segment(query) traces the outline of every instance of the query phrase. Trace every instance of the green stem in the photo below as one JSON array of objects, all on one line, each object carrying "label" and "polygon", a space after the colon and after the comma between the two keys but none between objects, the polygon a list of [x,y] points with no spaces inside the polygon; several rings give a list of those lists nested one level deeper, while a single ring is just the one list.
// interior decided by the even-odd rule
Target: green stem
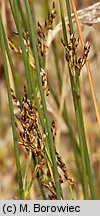
[{"label": "green stem", "polygon": [[[40,106],[39,101],[37,96],[37,92],[34,81],[33,82],[33,78],[32,74],[33,76],[31,69],[30,63],[29,62],[28,57],[25,46],[23,40],[23,35],[21,25],[20,18],[19,13],[20,15],[18,8],[17,1],[13,1],[13,3],[12,7],[14,8],[15,20],[16,25],[18,30],[20,42],[22,49],[23,58],[25,69],[25,74],[27,82],[28,93],[28,97],[29,97],[31,101],[32,99],[32,93],[34,94],[35,100],[38,110],[42,126],[44,127],[42,128],[45,128],[45,124],[43,116],[43,112]],[[44,191],[43,193],[42,184],[40,189],[42,192],[43,197],[45,200],[45,195],[43,195]],[[39,185],[40,187],[40,182]]]},{"label": "green stem", "polygon": [[[53,40],[52,45],[54,57],[55,63],[57,74],[57,76],[59,88],[60,94],[61,92],[62,84],[62,80],[61,76],[60,69],[58,61],[58,57],[57,48],[56,42],[57,41]],[[45,0],[45,10],[47,14],[46,14],[47,16],[50,11],[49,2],[48,0],[47,0]]]},{"label": "green stem", "polygon": [[[83,121],[83,117],[82,110],[81,101],[80,97],[77,97],[77,95],[74,91],[73,89],[73,97],[74,103],[76,114],[76,116],[78,128],[80,142],[81,152],[81,156],[83,153],[83,157],[82,155],[84,162],[84,169],[86,170],[89,183],[91,194],[91,199],[96,199],[96,195],[95,186],[94,180],[91,168],[89,156],[88,151],[86,140],[84,125]],[[73,24],[71,14],[71,9],[69,0],[66,0],[66,7],[67,9],[69,22],[70,28],[71,33],[75,32],[73,30]],[[76,79],[76,87],[80,92],[79,80],[79,76],[77,76]],[[76,75],[80,73],[79,72],[77,68],[75,68],[75,73]],[[71,72],[70,75],[71,79],[72,79]],[[72,80],[72,86],[74,84]],[[87,190],[86,188],[84,189]],[[86,185],[84,186],[86,187]],[[87,180],[86,181],[87,183]]]},{"label": "green stem", "polygon": [[[77,123],[79,139],[80,144],[80,148],[82,160],[83,176],[83,185],[84,195],[85,199],[88,199],[89,198],[88,189],[88,184],[87,173],[85,160],[84,151],[84,145],[86,145],[86,140],[85,138],[84,127],[82,113],[81,103],[80,96],[76,95],[78,94],[77,92],[77,88],[80,93],[79,83],[79,79],[77,76],[77,80],[72,76],[71,71],[69,63],[68,65],[71,85],[73,98],[75,111]],[[59,0],[61,16],[62,22],[63,32],[64,40],[67,47],[68,45],[68,41],[66,29],[65,24],[63,9],[62,7],[61,0]],[[69,12],[68,10],[68,14],[69,16]],[[70,15],[71,17],[71,14]]]},{"label": "green stem", "polygon": [[[39,172],[37,172],[37,177],[38,183],[42,196],[44,200],[47,200],[47,198],[42,184],[41,183]],[[37,162],[34,156],[33,151],[32,153],[32,157],[34,164],[35,168],[37,166]]]},{"label": "green stem", "polygon": [[55,184],[57,199],[61,199],[61,188],[59,180],[59,176],[58,171],[56,158],[55,153],[53,139],[51,131],[51,127],[49,118],[46,104],[44,92],[42,86],[41,78],[40,73],[40,68],[38,55],[36,45],[36,30],[34,26],[33,25],[31,13],[29,5],[29,2],[26,0],[25,0],[26,12],[27,10],[29,24],[29,28],[30,32],[31,42],[34,58],[36,63],[36,67],[38,80],[40,93],[44,111],[46,122],[47,131],[48,135],[47,137],[48,141],[48,147],[49,147],[52,160],[53,164],[53,172],[54,176]]},{"label": "green stem", "polygon": [[0,17],[0,34],[1,48],[3,57],[4,65],[5,76],[6,80],[7,90],[9,103],[10,113],[12,128],[13,134],[14,146],[15,152],[16,164],[17,168],[18,180],[19,185],[20,199],[24,199],[24,195],[23,184],[21,170],[19,155],[18,145],[17,136],[15,122],[14,114],[14,110],[12,100],[11,92],[10,88],[10,84],[8,72],[7,60],[6,51],[6,47],[4,37],[4,31],[2,21],[1,15]]},{"label": "green stem", "polygon": [[61,76],[60,69],[58,62],[58,58],[57,47],[55,39],[54,41],[53,39],[52,44],[53,51],[55,62],[57,74],[58,84],[60,93],[61,93],[62,85],[62,80]]},{"label": "green stem", "polygon": [[20,101],[21,101],[20,94],[20,89],[18,87],[18,79],[14,66],[12,59],[12,58],[9,48],[6,37],[4,30],[3,28],[3,34],[5,46],[6,46],[6,50],[8,57],[11,69],[13,78],[14,80],[15,89],[16,95],[19,100]]},{"label": "green stem", "polygon": [[18,9],[18,5],[17,1],[15,1],[13,0],[13,7],[15,16],[14,17],[17,28],[19,35],[20,42],[22,50],[22,54],[25,68],[25,74],[27,83],[28,95],[28,96],[30,99],[31,101],[32,91],[32,81],[30,77],[30,71],[29,66],[28,57],[25,45],[24,44],[22,29],[21,23],[19,10]]},{"label": "green stem", "polygon": [[24,14],[22,5],[20,1],[21,0],[17,0],[18,4],[18,6],[21,16],[24,28],[25,28],[26,31],[27,29],[27,23],[25,19],[25,15]]},{"label": "green stem", "polygon": [[[80,149],[79,147],[76,139],[72,128],[70,122],[70,121],[66,107],[65,103],[64,106],[64,107],[62,115],[64,120],[69,132],[69,135],[71,143],[72,146],[74,151],[74,155],[76,163],[78,169],[78,173],[80,177],[82,182],[83,182],[83,178],[81,170],[80,158],[81,160],[80,155]],[[48,78],[49,89],[50,87],[50,92],[51,92],[54,99],[58,108],[59,108],[60,104],[58,99],[55,93],[53,88],[52,87],[50,80]]]}]

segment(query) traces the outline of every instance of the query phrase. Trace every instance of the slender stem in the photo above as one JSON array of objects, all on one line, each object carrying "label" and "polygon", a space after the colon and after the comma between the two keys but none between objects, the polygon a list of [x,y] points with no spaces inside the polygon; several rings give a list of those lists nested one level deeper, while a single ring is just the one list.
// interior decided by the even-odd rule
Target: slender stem
[{"label": "slender stem", "polygon": [[[79,174],[81,171],[80,166],[79,155],[80,157],[80,152],[76,139],[74,135],[74,133],[71,127],[67,111],[66,106],[64,103],[64,107],[63,112],[62,114],[65,122],[69,130],[69,135],[71,140],[71,144],[72,144],[74,150],[74,154],[76,162],[78,169]],[[53,41],[52,44],[53,50],[55,61],[57,73],[58,82],[59,84],[59,89],[61,93],[62,80],[61,77],[59,64],[58,60],[57,47],[55,41]],[[52,87],[50,80],[48,78],[48,80],[50,91],[52,94],[56,103],[58,108],[59,108],[60,105],[57,97],[55,93],[53,88]],[[46,11],[49,12],[49,4],[48,0],[45,0],[45,3]],[[80,177],[82,176],[80,173]]]},{"label": "slender stem", "polygon": [[19,35],[20,42],[22,50],[23,59],[25,68],[25,74],[27,82],[28,93],[28,97],[31,99],[32,92],[32,88],[31,83],[32,82],[30,76],[30,71],[29,66],[28,57],[25,45],[24,44],[22,29],[21,23],[19,10],[18,9],[18,5],[17,1],[15,1],[13,0],[13,6],[15,15],[14,17],[17,28]]},{"label": "slender stem", "polygon": [[14,66],[12,59],[12,58],[9,48],[6,37],[4,30],[3,28],[3,35],[5,44],[8,57],[11,69],[14,81],[15,89],[17,98],[20,100],[20,89],[18,87],[18,79]]},{"label": "slender stem", "polygon": [[[60,93],[61,93],[62,83],[62,79],[61,75],[60,70],[58,59],[57,47],[55,39],[54,41],[53,39],[52,44],[53,51],[55,63],[57,74],[57,76],[59,88]],[[49,3],[49,1],[47,0],[45,0],[45,10],[47,13],[48,14],[50,10]]]},{"label": "slender stem", "polygon": [[[70,121],[66,107],[66,106],[64,103],[64,107],[62,115],[66,125],[67,126],[69,131],[69,135],[71,143],[72,146],[74,151],[74,155],[76,163],[78,169],[78,173],[81,180],[83,183],[83,176],[82,174],[80,161],[81,157],[80,148],[75,137],[74,132],[70,123]],[[58,108],[59,108],[60,104],[58,99],[55,93],[53,88],[52,87],[50,80],[48,78],[49,89],[50,87],[50,92],[51,92],[54,99]]]},{"label": "slender stem", "polygon": [[25,15],[24,14],[22,5],[20,1],[21,0],[17,0],[18,4],[18,6],[21,16],[24,28],[25,28],[26,31],[27,29],[27,23],[25,19]]},{"label": "slender stem", "polygon": [[58,61],[58,57],[57,48],[56,42],[57,41],[53,40],[52,45],[53,51],[55,62],[57,74],[57,76],[59,88],[60,94],[61,92],[62,84],[62,80],[61,76],[60,69]]},{"label": "slender stem", "polygon": [[32,18],[30,9],[29,4],[30,3],[26,0],[25,0],[26,12],[27,10],[29,25],[30,35],[31,39],[31,43],[33,51],[34,58],[36,63],[37,74],[39,86],[39,88],[41,96],[43,107],[46,120],[46,124],[48,136],[47,135],[48,143],[48,147],[49,147],[52,160],[53,164],[53,172],[54,176],[55,184],[57,199],[61,199],[61,188],[59,180],[59,176],[58,171],[56,158],[55,153],[53,139],[51,131],[51,127],[49,118],[46,104],[45,99],[44,92],[42,86],[41,78],[40,73],[40,68],[38,55],[36,45],[36,33],[35,26],[33,26]]},{"label": "slender stem", "polygon": [[[27,82],[28,93],[28,97],[29,97],[31,101],[32,99],[32,93],[34,94],[35,100],[39,114],[41,122],[41,123],[44,129],[45,129],[45,124],[43,116],[43,112],[40,106],[39,101],[37,96],[37,92],[34,81],[33,80],[32,72],[31,69],[30,64],[28,58],[28,57],[25,46],[23,40],[23,35],[22,31],[21,24],[19,17],[20,17],[19,14],[20,14],[18,8],[17,1],[13,1],[13,5],[11,6],[14,8],[15,18],[14,16],[16,24],[18,31],[21,45],[22,49],[23,58],[25,69],[25,74]],[[42,192],[43,197],[45,200],[45,195],[44,195],[45,193],[42,187],[43,187],[42,184],[40,189]],[[39,181],[39,185],[40,187],[40,183]]]},{"label": "slender stem", "polygon": [[[41,184],[39,172],[37,172],[37,177],[38,183],[42,196],[44,200],[47,200],[47,198],[42,184]],[[35,168],[37,166],[37,162],[35,157],[34,156],[33,151],[32,153],[32,157]]]},{"label": "slender stem", "polygon": [[[80,141],[80,145],[82,145],[82,149],[81,152],[83,153],[84,150],[84,160],[85,166],[84,164],[86,171],[87,169],[87,175],[89,183],[91,193],[91,197],[92,199],[96,199],[96,195],[95,188],[94,180],[91,168],[89,154],[88,155],[88,150],[86,140],[84,125],[83,120],[82,108],[81,103],[81,98],[80,100],[75,101],[75,96],[74,99],[74,104],[76,104],[76,115],[78,128]],[[66,5],[68,13],[68,17],[70,26],[71,33],[73,33],[73,24],[71,14],[71,9],[69,0],[66,0]],[[79,77],[75,78],[77,79],[76,82],[78,90],[80,88],[79,85]],[[75,68],[75,73],[78,74],[79,72],[77,68]],[[78,101],[79,101],[79,105],[78,102]]]},{"label": "slender stem", "polygon": [[[85,153],[84,146],[87,146],[86,141],[84,127],[82,112],[81,102],[80,95],[80,89],[79,80],[79,76],[77,74],[80,72],[76,69],[75,68],[76,77],[73,77],[71,71],[70,65],[68,64],[70,79],[72,91],[74,105],[76,117],[78,130],[79,139],[81,155],[82,159],[83,177],[83,187],[85,200],[89,198],[88,189],[88,184],[87,171],[85,157]],[[66,33],[65,22],[63,12],[61,1],[59,0],[61,14],[63,30],[64,39],[66,46],[68,46],[67,31]],[[71,18],[71,14],[70,5],[69,1],[66,0],[67,12],[68,12],[69,24],[71,25],[70,28],[71,34],[73,31],[73,27]]]},{"label": "slender stem", "polygon": [[4,63],[4,68],[6,81],[8,96],[9,103],[10,113],[12,128],[13,134],[14,146],[15,152],[16,164],[17,168],[18,180],[19,186],[20,198],[23,199],[24,199],[23,181],[22,180],[21,168],[20,164],[19,155],[18,145],[17,136],[15,123],[14,114],[14,110],[12,100],[11,92],[10,88],[10,84],[8,72],[7,59],[6,51],[6,47],[4,37],[4,33],[3,35],[4,31],[1,17],[0,15],[0,36],[1,46],[2,52]]},{"label": "slender stem", "polygon": [[71,13],[71,9],[69,0],[65,0],[66,4],[67,11],[68,15],[68,17],[70,28],[70,32],[73,33],[74,31],[73,27],[73,23]]},{"label": "slender stem", "polygon": [[[100,117],[98,109],[97,102],[94,89],[92,78],[91,72],[89,66],[89,61],[86,61],[86,65],[89,79],[91,91],[92,93],[93,100],[96,113],[99,125],[100,125]],[[94,182],[93,176],[91,174],[90,161],[89,163],[88,153],[86,157],[87,165],[87,172],[89,176],[90,187],[91,193],[91,197],[92,199],[96,198],[96,186]],[[85,45],[82,33],[80,22],[78,18],[76,7],[74,1],[75,0],[71,0],[71,2],[73,9],[75,17],[75,21],[76,21],[79,34],[81,43],[84,50],[84,45]]]}]

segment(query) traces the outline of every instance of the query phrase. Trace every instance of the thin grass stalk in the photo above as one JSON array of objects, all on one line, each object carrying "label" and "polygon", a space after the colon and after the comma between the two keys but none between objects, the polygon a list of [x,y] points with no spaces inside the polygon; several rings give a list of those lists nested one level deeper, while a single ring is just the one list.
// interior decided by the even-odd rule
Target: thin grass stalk
[{"label": "thin grass stalk", "polygon": [[20,102],[20,89],[18,87],[18,79],[15,68],[14,69],[14,64],[13,63],[11,54],[9,48],[7,41],[7,40],[4,29],[3,30],[3,35],[6,48],[6,50],[8,57],[11,69],[13,78],[14,80],[15,89],[16,95]]},{"label": "thin grass stalk", "polygon": [[[69,118],[65,104],[64,105],[63,114],[62,112],[63,119],[65,123],[68,128],[68,131],[70,139],[74,154],[76,164],[78,171],[78,175],[82,183],[83,186],[83,177],[81,167],[81,161],[80,163],[81,159],[80,149],[79,147],[75,136],[72,128],[70,122]],[[54,99],[58,108],[59,108],[60,105],[58,99],[50,82],[50,80],[48,80],[50,91],[51,92]]]},{"label": "thin grass stalk", "polygon": [[73,25],[72,17],[71,16],[71,9],[69,0],[65,0],[66,4],[67,11],[68,17],[70,28],[71,33],[74,32]]},{"label": "thin grass stalk", "polygon": [[[6,1],[4,1],[6,0],[2,1],[1,6],[1,15],[3,23],[3,24],[5,31],[6,37],[8,35],[7,26],[7,18],[6,5]],[[15,90],[14,82],[11,70],[10,65],[7,57],[8,65],[8,69],[10,84],[11,88]]]},{"label": "thin grass stalk", "polygon": [[25,168],[23,180],[23,184],[25,193],[26,193],[27,183],[28,185],[27,179],[29,167],[31,159],[31,150],[29,150],[25,163]]},{"label": "thin grass stalk", "polygon": [[31,42],[33,53],[34,58],[36,63],[37,74],[39,87],[40,92],[43,106],[44,111],[46,120],[46,125],[48,134],[47,139],[48,137],[48,147],[49,147],[52,160],[53,164],[53,171],[55,184],[56,192],[57,199],[61,199],[62,195],[61,188],[59,180],[59,176],[58,171],[56,158],[55,153],[53,139],[51,131],[51,127],[49,118],[46,104],[44,93],[42,86],[40,74],[40,68],[38,55],[36,45],[36,30],[34,26],[33,25],[31,11],[29,6],[29,2],[26,0],[25,0],[25,4],[28,17],[29,25],[30,34]]},{"label": "thin grass stalk", "polygon": [[50,79],[49,78],[48,76],[48,85],[51,93],[56,104],[59,109],[60,104],[57,96],[55,92]]},{"label": "thin grass stalk", "polygon": [[[23,9],[22,4],[20,0],[17,0],[18,4],[18,6],[22,20],[23,26],[25,30],[28,30],[28,24],[26,19],[25,16]],[[31,3],[30,1],[32,15],[33,17],[34,22],[35,21],[34,10],[33,6],[33,2]]]},{"label": "thin grass stalk", "polygon": [[[61,92],[62,84],[62,80],[61,76],[60,69],[58,61],[57,47],[56,42],[57,41],[53,40],[52,45],[54,57],[55,63],[57,74],[58,83],[60,94]],[[49,1],[47,0],[45,0],[45,10],[47,13],[48,14],[50,10],[49,3]]]},{"label": "thin grass stalk", "polygon": [[59,148],[60,144],[61,130],[62,117],[61,119],[62,115],[63,109],[65,102],[65,98],[66,90],[65,92],[66,80],[66,74],[64,69],[64,71],[62,81],[62,86],[60,98],[60,106],[58,112],[59,118],[57,118],[57,126],[56,135],[55,142],[58,146]]},{"label": "thin grass stalk", "polygon": [[[62,115],[67,127],[68,127],[69,131],[69,135],[71,135],[70,140],[71,138],[71,143],[75,145],[76,147],[75,146],[77,153],[78,154],[80,155],[80,152],[78,144],[76,139],[74,135],[74,133],[71,126],[68,114],[67,109],[65,104],[64,103],[64,108],[62,114]],[[57,96],[56,93],[55,93],[51,83],[48,77],[48,82],[50,90],[51,93],[55,101],[58,108],[59,108],[60,104]]]},{"label": "thin grass stalk", "polygon": [[[80,144],[82,148],[81,152],[85,151],[84,152],[84,156],[85,168],[87,170],[87,174],[89,182],[89,185],[91,193],[91,199],[95,199],[96,198],[95,195],[95,188],[94,181],[91,169],[90,161],[88,152],[86,140],[85,133],[84,125],[83,120],[82,110],[81,103],[81,99],[79,102],[79,108],[80,108],[79,110],[80,112],[77,111],[77,107],[78,103],[77,104],[75,100],[74,103],[75,105],[76,103],[76,115],[78,128],[80,140]],[[73,32],[73,25],[72,21],[71,12],[70,4],[68,0],[66,0],[66,6],[67,8],[69,21],[71,33]],[[79,84],[79,80],[78,79],[77,86],[79,88],[80,88]],[[76,74],[78,73],[78,69],[76,67],[75,71],[76,69]]]},{"label": "thin grass stalk", "polygon": [[27,30],[27,23],[25,19],[25,16],[23,11],[22,2],[21,4],[20,0],[17,0],[18,4],[18,6],[21,16],[24,29]]},{"label": "thin grass stalk", "polygon": [[[70,122],[67,111],[65,104],[64,106],[63,117],[64,117],[66,125],[68,126],[69,130],[71,133],[72,134],[73,133],[72,137],[75,139],[73,139],[75,142],[77,147],[76,148],[78,152],[76,152],[80,154],[79,146],[78,145],[75,137],[73,131],[71,127]],[[60,3],[61,11],[61,16],[63,31],[64,41],[65,41],[67,46],[68,46],[68,42],[66,29],[65,20],[63,14],[63,9],[61,4]]]},{"label": "thin grass stalk", "polygon": [[[73,146],[75,150],[75,157],[78,157],[76,156],[80,157],[80,148],[79,147],[76,139],[72,128],[70,122],[67,110],[65,104],[64,105],[63,114],[62,112],[63,119],[67,127],[68,127],[70,139],[71,139],[71,143]],[[60,104],[57,96],[56,93],[55,93],[50,80],[48,78],[48,82],[50,90],[50,91],[53,97],[55,102],[56,102],[57,107],[59,108]]]},{"label": "thin grass stalk", "polygon": [[[37,177],[39,188],[41,192],[42,196],[44,200],[47,200],[47,198],[43,187],[39,177],[39,173],[37,171]],[[34,158],[34,154],[32,152],[32,157],[34,164],[35,167],[38,165],[35,157]]]},{"label": "thin grass stalk", "polygon": [[63,7],[62,6],[62,2],[59,0],[60,10],[61,19],[62,25],[63,35],[66,46],[68,47],[68,39],[67,34],[65,21]]},{"label": "thin grass stalk", "polygon": [[[76,76],[77,76],[75,80],[74,79],[71,73],[71,69],[68,63],[70,77],[72,92],[74,105],[76,116],[78,130],[79,138],[80,147],[82,160],[83,174],[83,187],[84,195],[85,199],[88,199],[89,198],[88,189],[88,182],[86,168],[85,156],[84,147],[86,145],[86,141],[84,127],[82,112],[81,102],[80,95],[78,97],[78,94],[80,94],[80,91],[79,78],[77,74],[79,73],[77,67],[75,70]],[[66,6],[68,2],[68,7],[67,7],[69,22],[70,27],[70,31],[71,33],[74,32],[73,29],[73,25],[71,17],[71,13],[69,1],[66,1]],[[64,21],[65,23],[65,20]]]},{"label": "thin grass stalk", "polygon": [[[76,76],[75,79],[74,79],[71,73],[71,69],[69,63],[68,65],[69,71],[71,84],[73,99],[75,111],[77,123],[79,138],[80,148],[82,160],[83,177],[83,185],[84,197],[85,199],[89,199],[88,188],[88,183],[87,172],[85,158],[85,152],[84,147],[86,144],[85,134],[84,127],[82,112],[81,101],[79,93],[80,94],[79,78],[77,74],[78,74],[78,71],[76,71],[75,70],[77,78]],[[63,35],[66,46],[68,46],[67,32],[66,32],[64,16],[62,5],[60,0],[59,0],[60,8],[62,23],[63,31]],[[71,26],[70,29],[71,33],[73,32],[73,28],[71,19],[70,17],[69,20]],[[67,11],[68,9],[68,15],[71,17],[71,13],[69,5],[68,6]],[[70,10],[70,14],[69,12]],[[67,2],[68,4],[68,1]]]},{"label": "thin grass stalk", "polygon": [[[69,130],[69,134],[72,146],[73,146],[74,151],[75,159],[77,159],[76,162],[78,169],[79,173],[81,172],[79,166],[80,162],[77,161],[78,159],[79,161],[79,154],[80,150],[79,149],[78,144],[74,135],[74,133],[71,127],[70,122],[68,115],[67,110],[65,103],[64,104],[64,108],[62,114],[62,115],[67,126]],[[57,58],[58,60],[58,58],[56,50],[57,49],[55,41],[53,41],[52,44],[53,50],[55,61],[57,73],[58,82],[59,86],[59,91],[61,92],[62,81],[60,73],[60,69],[59,66]],[[58,97],[56,100],[57,104],[59,104],[58,107],[60,106],[59,102],[58,101]],[[77,151],[77,155],[76,153]]]},{"label": "thin grass stalk", "polygon": [[[81,109],[79,109],[80,113],[78,111],[78,113],[76,112],[77,124],[80,126],[78,126],[80,133],[79,132],[80,139],[82,135],[82,139],[83,142],[82,147],[82,152],[84,149],[84,158],[86,165],[85,164],[87,172],[87,173],[89,184],[90,189],[91,193],[91,199],[96,199],[96,195],[95,186],[94,180],[91,168],[89,155],[86,141],[85,132],[84,126],[83,119],[82,111],[81,101],[80,99],[80,103],[79,105],[81,106],[79,106]],[[73,26],[71,14],[71,9],[69,0],[66,0],[66,5],[68,13],[69,25],[70,23],[71,29],[71,34],[73,31]],[[79,69],[75,68],[76,69],[76,73],[79,71],[77,70]],[[76,105],[76,109],[77,111],[77,103]],[[79,86],[79,83],[78,84]],[[80,114],[80,117],[79,115]]]},{"label": "thin grass stalk", "polygon": [[54,57],[55,63],[57,74],[58,83],[60,94],[61,92],[62,84],[62,80],[61,76],[60,69],[59,65],[58,60],[57,47],[56,42],[57,41],[53,40],[52,45]]},{"label": "thin grass stalk", "polygon": [[22,50],[23,58],[25,69],[25,73],[27,84],[28,95],[31,100],[32,90],[31,82],[30,73],[29,66],[28,57],[24,43],[23,39],[23,35],[21,22],[20,17],[20,13],[19,13],[17,1],[12,1],[14,2],[10,4],[12,4],[12,7],[14,11],[14,18],[17,28],[19,35],[20,42]]},{"label": "thin grass stalk", "polygon": [[[86,147],[86,157],[87,171],[89,179],[90,188],[91,192],[91,197],[92,199],[96,199],[96,186],[94,182],[94,179],[92,174],[90,162],[89,155]],[[90,74],[89,80],[92,94],[94,105],[96,111],[96,115],[98,116],[97,118],[99,122],[100,122],[100,117],[97,104],[97,100],[95,94],[94,86],[93,85],[91,73],[88,67],[89,63],[89,62],[87,59],[86,65],[88,73],[88,77]],[[75,17],[75,18],[77,25],[78,29],[81,42],[81,43],[84,49],[85,42],[84,44],[84,42],[83,35],[82,37],[82,32],[79,20],[77,14],[76,8],[75,5],[74,0],[71,0],[71,3],[74,11]],[[99,116],[99,119],[98,118]]]},{"label": "thin grass stalk", "polygon": [[15,16],[14,10],[12,2],[12,0],[9,0],[9,2],[12,14],[15,19],[14,15]]},{"label": "thin grass stalk", "polygon": [[[65,122],[69,130],[69,134],[71,141],[72,144],[75,150],[75,159],[80,153],[80,151],[75,137],[72,129],[70,123],[66,107],[65,103],[64,105],[64,109],[62,114]],[[58,56],[56,50],[57,49],[55,41],[52,42],[52,43],[54,58],[55,58],[55,62],[57,73],[58,76],[56,77],[58,78],[59,90],[61,92],[62,81],[61,76],[59,64],[58,60]],[[52,94],[58,108],[59,108],[60,105],[57,97],[52,87],[50,80],[48,78],[49,88],[50,86],[50,91]],[[50,8],[49,9],[49,4],[48,0],[45,0],[46,11],[49,12]],[[78,164],[80,163],[77,164],[79,168],[79,166]],[[77,155],[76,153],[77,151]]]},{"label": "thin grass stalk", "polygon": [[1,48],[3,57],[4,65],[4,69],[6,81],[7,89],[9,103],[10,113],[12,128],[13,133],[14,147],[15,151],[16,165],[17,169],[18,181],[19,187],[20,199],[24,199],[24,195],[23,184],[22,177],[21,168],[19,156],[18,143],[16,130],[15,121],[14,114],[14,110],[13,105],[11,92],[10,85],[9,77],[8,73],[7,58],[6,51],[6,47],[4,37],[3,31],[4,32],[2,20],[1,15],[0,17],[0,34]]},{"label": "thin grass stalk", "polygon": [[[78,171],[79,178],[81,179],[81,182],[83,182],[83,178],[80,165],[80,150],[76,139],[74,135],[73,129],[72,129],[68,115],[67,109],[65,103],[64,104],[64,108],[62,114],[64,120],[69,131],[69,135],[71,142],[72,148],[73,146],[75,160]],[[59,64],[58,60],[58,56],[56,50],[57,49],[55,41],[53,41],[52,44],[53,51],[55,62],[57,74],[59,89],[60,93],[61,91],[62,81],[61,76]],[[58,108],[60,107],[60,104],[58,99],[56,95],[49,79],[48,77],[48,82],[50,90],[51,93],[55,101]],[[48,0],[45,0],[45,6],[47,13],[49,12],[50,8],[49,9],[49,4]],[[65,39],[66,41],[66,38]]]},{"label": "thin grass stalk", "polygon": [[36,21],[35,10],[34,5],[35,5],[33,1],[31,1],[29,2],[32,16],[33,21],[33,25],[35,23],[36,25]]}]

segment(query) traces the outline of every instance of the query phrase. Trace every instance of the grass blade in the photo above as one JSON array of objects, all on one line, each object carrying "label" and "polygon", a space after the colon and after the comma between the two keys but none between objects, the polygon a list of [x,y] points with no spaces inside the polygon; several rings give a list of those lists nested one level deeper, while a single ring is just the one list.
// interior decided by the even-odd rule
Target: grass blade
[{"label": "grass blade", "polygon": [[17,169],[18,179],[19,187],[20,195],[20,199],[24,199],[23,183],[22,178],[21,169],[19,157],[18,143],[17,138],[16,128],[15,123],[14,114],[14,110],[12,100],[10,85],[9,77],[8,73],[7,58],[6,51],[6,47],[4,39],[4,33],[3,35],[4,30],[3,28],[2,19],[0,15],[0,36],[1,46],[3,58],[4,64],[4,68],[6,81],[8,96],[9,103],[10,113],[12,127],[13,135],[14,145],[15,153],[16,163]]}]

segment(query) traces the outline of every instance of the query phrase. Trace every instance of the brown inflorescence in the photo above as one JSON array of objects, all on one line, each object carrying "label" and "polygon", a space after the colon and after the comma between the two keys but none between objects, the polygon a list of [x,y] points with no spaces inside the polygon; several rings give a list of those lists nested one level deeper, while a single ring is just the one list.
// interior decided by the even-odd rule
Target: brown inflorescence
[{"label": "brown inflorescence", "polygon": [[80,75],[80,72],[82,68],[86,62],[87,58],[88,58],[88,54],[90,50],[90,46],[87,41],[86,44],[85,44],[82,57],[78,58],[77,55],[78,57],[77,52],[77,48],[79,44],[79,38],[77,39],[75,38],[74,33],[70,33],[70,36],[68,45],[67,47],[63,41],[62,39],[61,41],[62,43],[65,48],[66,52],[66,60],[69,64],[71,71],[72,76],[73,76],[77,75],[75,73],[75,66],[78,69],[79,73],[78,75]]},{"label": "brown inflorescence", "polygon": [[45,19],[45,22],[42,26],[38,21],[37,36],[37,47],[38,51],[41,56],[45,56],[45,54],[48,48],[47,43],[46,43],[48,35],[48,31],[53,29],[53,23],[56,16],[56,13],[55,4],[53,1],[53,7],[50,13],[48,13],[48,17],[46,21]]},{"label": "brown inflorescence", "polygon": [[[48,135],[42,127],[37,109],[37,106],[35,105],[34,98],[34,96],[32,100],[29,100],[27,94],[26,87],[24,87],[24,95],[21,104],[14,94],[13,89],[12,92],[12,96],[15,103],[18,109],[18,110],[17,114],[15,114],[17,121],[16,120],[16,125],[19,136],[19,144],[23,146],[27,151],[28,153],[29,149],[31,151],[33,160],[35,159],[36,163],[36,167],[35,168],[36,172],[36,176],[38,175],[39,180],[44,187],[49,190],[48,197],[51,199],[56,199],[56,193],[55,184],[53,180],[52,168],[52,164],[49,160],[46,148],[47,137]],[[59,180],[61,184],[65,182],[66,181],[70,183],[71,185],[75,183],[74,182],[71,178],[69,178],[66,166],[61,157],[57,151],[55,145],[55,151],[56,157],[59,173]],[[56,131],[55,127],[55,123],[53,120],[52,124],[51,129],[54,142],[55,142],[55,137]],[[19,126],[18,122],[20,123],[21,127],[20,129]]]}]

